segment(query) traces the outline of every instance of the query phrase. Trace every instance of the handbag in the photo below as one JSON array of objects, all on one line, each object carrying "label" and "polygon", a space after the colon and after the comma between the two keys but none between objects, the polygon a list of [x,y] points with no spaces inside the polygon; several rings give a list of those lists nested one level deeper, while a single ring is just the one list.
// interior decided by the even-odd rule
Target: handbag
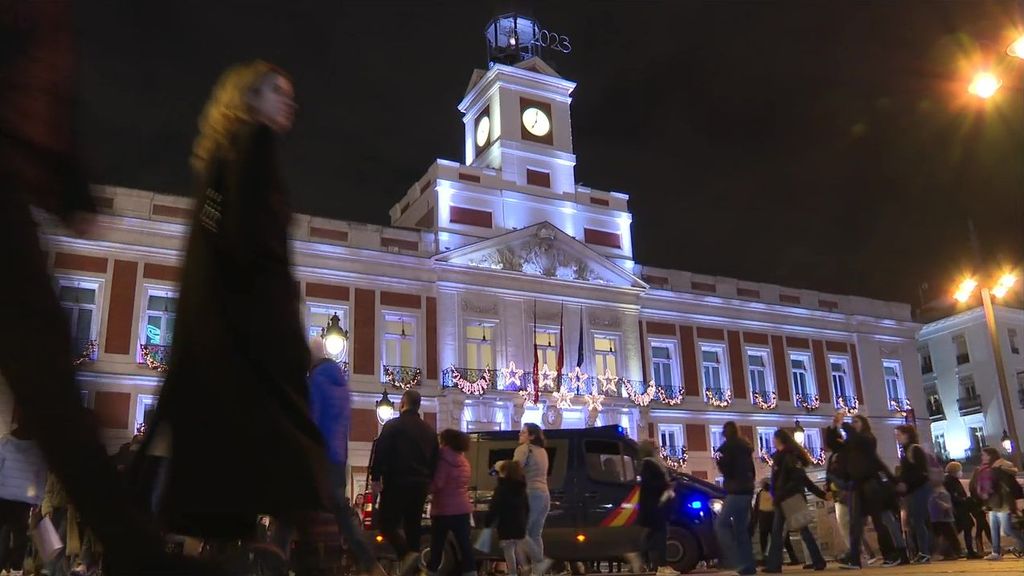
[{"label": "handbag", "polygon": [[473,546],[475,550],[485,554],[490,552],[493,544],[493,539],[494,529],[490,527],[481,530],[478,534]]},{"label": "handbag", "polygon": [[813,514],[808,507],[807,502],[802,495],[798,494],[789,497],[781,502],[780,507],[784,515],[787,528],[792,531],[800,530],[808,526],[813,520]]},{"label": "handbag", "polygon": [[38,554],[43,561],[47,563],[51,562],[64,549],[64,545],[49,516],[42,519],[37,525],[32,535],[33,544]]}]

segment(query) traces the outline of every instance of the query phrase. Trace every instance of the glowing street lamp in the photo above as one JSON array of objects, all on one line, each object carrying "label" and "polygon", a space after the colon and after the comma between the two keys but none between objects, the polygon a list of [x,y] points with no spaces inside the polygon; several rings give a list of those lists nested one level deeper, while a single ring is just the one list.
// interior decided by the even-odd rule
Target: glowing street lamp
[{"label": "glowing street lamp", "polygon": [[800,423],[799,420],[795,420],[795,426],[793,435],[794,439],[800,446],[804,446],[805,436],[805,430]]},{"label": "glowing street lamp", "polygon": [[[1016,424],[1012,410],[1012,406],[1002,353],[1002,347],[996,323],[995,313],[992,301],[993,296],[999,299],[1005,298],[1016,282],[1017,278],[1015,272],[1008,271],[1003,273],[993,287],[981,286],[980,290],[985,318],[990,338],[996,370],[998,384],[1004,412],[1004,419],[1007,426],[1002,439],[1002,444],[1011,459],[1020,459],[1014,457],[1013,447],[1018,435]],[[977,279],[967,276],[959,283],[953,296],[956,301],[962,304],[968,302],[979,285]]]},{"label": "glowing street lamp", "polygon": [[1002,85],[1002,81],[992,73],[988,72],[978,72],[973,78],[967,89],[969,93],[982,99],[989,99],[997,92]]},{"label": "glowing street lamp", "polygon": [[330,356],[334,358],[343,358],[347,350],[348,342],[348,331],[340,327],[340,318],[336,312],[328,321],[328,325],[321,329],[321,337],[324,343],[325,349]]},{"label": "glowing street lamp", "polygon": [[377,401],[375,405],[377,418],[380,424],[383,425],[395,416],[395,408],[394,403],[389,399],[386,388],[382,393],[381,399]]}]

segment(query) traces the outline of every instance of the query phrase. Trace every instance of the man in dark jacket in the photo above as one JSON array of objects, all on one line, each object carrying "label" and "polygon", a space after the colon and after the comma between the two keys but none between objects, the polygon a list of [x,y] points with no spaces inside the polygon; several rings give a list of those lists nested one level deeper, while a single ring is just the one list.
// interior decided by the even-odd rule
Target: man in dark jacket
[{"label": "man in dark jacket", "polygon": [[[30,419],[33,434],[48,463],[78,507],[84,521],[102,541],[107,552],[106,573],[144,575],[167,563],[154,522],[136,509],[99,440],[98,428],[82,405],[73,374],[72,357],[82,351],[71,349],[70,329],[55,292],[30,206],[40,207],[59,217],[65,226],[76,235],[89,233],[96,207],[77,159],[74,138],[74,51],[72,1],[0,0],[0,247],[0,267],[8,280],[0,283],[0,369],[23,415]],[[45,325],[52,335],[44,346],[25,336]]]},{"label": "man in dark jacket", "polygon": [[374,492],[380,494],[379,520],[383,536],[392,546],[402,562],[400,573],[407,573],[417,566],[421,535],[421,522],[429,487],[433,479],[439,448],[436,431],[423,421],[419,414],[422,399],[418,391],[409,390],[404,393],[399,408],[401,415],[385,424],[375,444],[371,465],[371,478]]},{"label": "man in dark jacket", "polygon": [[715,528],[719,544],[723,550],[723,566],[735,568],[741,576],[756,574],[756,567],[752,552],[752,545],[749,529],[751,500],[754,492],[755,474],[752,455],[753,449],[747,441],[740,437],[737,425],[731,420],[723,425],[723,434],[725,441],[717,450],[720,456],[716,464],[723,476],[723,487],[727,494],[724,504],[716,522]]}]

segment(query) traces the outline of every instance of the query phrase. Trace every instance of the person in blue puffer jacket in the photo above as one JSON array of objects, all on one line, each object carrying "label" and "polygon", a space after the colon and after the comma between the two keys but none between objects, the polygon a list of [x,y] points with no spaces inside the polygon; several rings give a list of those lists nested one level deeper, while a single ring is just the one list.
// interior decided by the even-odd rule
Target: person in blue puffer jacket
[{"label": "person in blue puffer jacket", "polygon": [[348,374],[332,358],[323,358],[313,364],[308,377],[310,414],[324,438],[328,459],[328,473],[327,486],[333,498],[331,505],[340,534],[345,538],[362,574],[379,573],[377,562],[356,521],[347,497],[347,464],[349,435],[351,419],[351,398],[348,382]]}]

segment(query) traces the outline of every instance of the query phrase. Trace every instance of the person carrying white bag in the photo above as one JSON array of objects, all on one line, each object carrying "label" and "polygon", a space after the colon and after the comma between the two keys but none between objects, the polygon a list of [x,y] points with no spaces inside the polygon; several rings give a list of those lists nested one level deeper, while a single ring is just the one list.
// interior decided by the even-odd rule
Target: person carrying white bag
[{"label": "person carrying white bag", "polygon": [[483,552],[489,551],[495,530],[499,539],[507,567],[507,576],[517,576],[518,572],[519,557],[517,551],[524,545],[529,508],[524,471],[520,463],[513,460],[498,461],[490,474],[498,476],[497,482],[484,523],[485,527],[475,547]]}]

